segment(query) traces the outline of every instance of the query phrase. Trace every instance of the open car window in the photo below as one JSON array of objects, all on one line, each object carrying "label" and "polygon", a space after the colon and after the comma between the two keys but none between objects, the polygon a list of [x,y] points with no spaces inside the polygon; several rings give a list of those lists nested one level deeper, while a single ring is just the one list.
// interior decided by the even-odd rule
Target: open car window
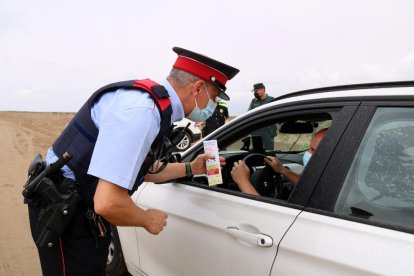
[{"label": "open car window", "polygon": [[[310,141],[314,133],[315,133],[324,128],[329,128],[332,122],[331,118],[323,121],[313,122],[308,122],[301,120],[296,120],[292,122],[276,124],[272,124],[271,126],[263,127],[250,133],[227,146],[221,147],[226,151],[237,151],[244,150],[250,152],[270,152],[268,153],[277,152],[302,152],[308,150],[310,146]],[[286,130],[280,128],[283,126],[287,126],[288,124],[293,128],[293,124],[297,125],[297,129]],[[270,133],[269,129],[273,129]]]},{"label": "open car window", "polygon": [[[270,119],[263,122],[251,125],[239,125],[237,129],[224,142],[219,139],[219,154],[226,159],[226,166],[221,169],[222,175],[223,183],[213,187],[242,193],[232,177],[231,172],[235,162],[245,159],[245,161],[250,170],[250,181],[259,194],[264,197],[283,200],[287,200],[294,187],[294,185],[286,178],[275,172],[264,163],[264,156],[276,156],[282,163],[286,167],[295,173],[300,175],[304,169],[303,162],[303,153],[309,149],[312,136],[321,129],[329,128],[333,122],[331,114],[327,113],[314,113],[306,115],[298,115],[286,117]],[[208,183],[206,174],[193,177],[193,181],[203,184]]]}]

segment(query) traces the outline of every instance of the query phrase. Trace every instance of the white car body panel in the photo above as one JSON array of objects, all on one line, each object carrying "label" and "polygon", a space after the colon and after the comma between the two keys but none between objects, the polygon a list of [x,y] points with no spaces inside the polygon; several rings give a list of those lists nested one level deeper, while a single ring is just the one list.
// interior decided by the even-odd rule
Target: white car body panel
[{"label": "white car body panel", "polygon": [[[181,184],[156,184],[148,183],[136,199],[139,206],[143,208],[154,208],[167,211],[169,215],[167,227],[157,236],[150,235],[143,228],[136,228],[142,270],[149,275],[269,275],[273,261],[275,257],[278,243],[298,214],[299,210],[256,201]],[[249,233],[257,234],[261,233],[271,237],[273,241],[272,247],[263,247],[247,243],[231,237],[225,230],[230,227],[234,227]],[[138,262],[138,258],[127,262]]]},{"label": "white car body panel", "polygon": [[299,216],[282,241],[279,250],[271,275],[414,275],[414,235],[364,224],[307,212],[303,212]]},{"label": "white car body panel", "polygon": [[[374,226],[371,220],[356,222],[350,220],[359,220],[342,213],[344,219],[335,217],[335,212],[315,210],[326,215],[302,211],[298,209],[281,206],[276,203],[253,200],[245,196],[192,186],[188,184],[171,183],[163,184],[143,183],[132,197],[137,205],[145,209],[152,208],[166,211],[169,215],[165,229],[157,236],[151,235],[142,228],[126,227],[118,227],[124,255],[129,272],[136,275],[249,275],[414,275],[414,236],[410,227],[404,230],[411,233],[397,231],[399,224],[381,224],[385,227]],[[330,99],[340,98],[346,101],[348,97],[356,99],[366,96],[393,98],[399,96],[414,96],[413,87],[400,88],[373,88],[299,95],[281,99],[257,108],[235,118],[223,128],[224,135],[233,126],[238,126],[251,116],[255,116],[263,110],[270,108],[295,108],[296,103],[321,99],[329,103]],[[255,234],[262,234],[273,239],[273,244],[269,247],[254,245]],[[303,166],[299,164],[287,164],[292,171],[301,173]],[[193,148],[200,146],[202,139],[181,155],[185,157]],[[245,231],[239,233],[233,229],[239,229]],[[236,239],[235,235],[245,240]]]},{"label": "white car body panel", "polygon": [[136,231],[136,227],[122,227],[118,226],[117,229],[124,256],[128,256],[128,258],[125,262],[128,269],[128,271],[135,271],[135,275],[140,275],[138,273],[140,265],[139,253],[139,249],[135,231]]},{"label": "white car body panel", "polygon": [[[140,270],[140,262],[139,247],[137,239],[136,231],[137,227],[125,227],[117,226],[117,230],[122,248],[123,254],[125,258],[125,263],[127,267],[128,271],[134,275],[144,275]],[[147,183],[145,182],[140,185],[139,189],[132,195],[132,199],[136,198],[145,186]]]}]

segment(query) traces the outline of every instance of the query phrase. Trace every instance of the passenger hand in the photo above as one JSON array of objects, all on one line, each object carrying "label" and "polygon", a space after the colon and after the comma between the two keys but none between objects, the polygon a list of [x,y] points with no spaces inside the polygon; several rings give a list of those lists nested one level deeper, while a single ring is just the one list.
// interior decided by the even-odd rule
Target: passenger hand
[{"label": "passenger hand", "polygon": [[280,161],[280,160],[273,156],[266,156],[268,157],[264,158],[265,163],[269,165],[275,172],[280,173],[284,168],[283,164]]},{"label": "passenger hand", "polygon": [[240,161],[235,162],[231,172],[231,175],[236,184],[240,184],[244,182],[249,181],[250,173],[250,171],[248,167],[243,160],[238,160]]},{"label": "passenger hand", "polygon": [[148,217],[148,221],[146,225],[144,225],[144,227],[150,234],[157,235],[160,233],[167,224],[167,219],[168,215],[164,212],[159,210],[151,209],[146,210]]},{"label": "passenger hand", "polygon": [[[214,155],[204,153],[197,156],[190,164],[192,171],[193,174],[204,174],[207,172],[206,167],[206,160],[210,159],[214,159]],[[221,167],[225,166],[226,162],[224,157],[220,157],[220,163]]]}]

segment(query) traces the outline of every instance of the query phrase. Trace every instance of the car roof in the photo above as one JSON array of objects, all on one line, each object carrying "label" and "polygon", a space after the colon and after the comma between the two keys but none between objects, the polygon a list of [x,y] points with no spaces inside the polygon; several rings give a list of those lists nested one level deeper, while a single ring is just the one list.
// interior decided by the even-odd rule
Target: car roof
[{"label": "car roof", "polygon": [[340,100],[338,99],[345,100],[349,99],[356,100],[361,100],[370,98],[404,96],[414,96],[414,81],[397,81],[395,82],[387,82],[365,83],[345,85],[325,87],[298,91],[290,93],[277,97],[270,102],[249,111],[237,117],[237,119],[243,117],[248,116],[252,113],[255,113],[263,109],[284,104],[290,104],[298,102],[317,100]]},{"label": "car roof", "polygon": [[355,96],[356,91],[360,96],[377,96],[376,92],[380,92],[381,96],[392,95],[414,95],[414,92],[409,93],[405,92],[404,89],[395,90],[394,89],[392,93],[386,90],[392,88],[408,88],[406,87],[414,88],[414,81],[398,81],[396,82],[386,82],[366,83],[345,85],[325,87],[305,90],[298,91],[286,94],[275,98],[273,101],[277,101],[285,99],[290,98],[309,95],[310,96],[316,96],[314,97],[309,97],[309,99],[315,98],[340,97],[351,97]]}]

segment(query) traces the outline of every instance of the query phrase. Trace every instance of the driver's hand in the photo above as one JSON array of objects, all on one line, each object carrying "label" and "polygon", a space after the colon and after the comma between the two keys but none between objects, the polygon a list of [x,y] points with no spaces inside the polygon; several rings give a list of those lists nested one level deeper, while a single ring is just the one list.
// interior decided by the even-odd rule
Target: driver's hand
[{"label": "driver's hand", "polygon": [[280,173],[284,168],[283,164],[274,156],[266,156],[268,157],[264,158],[265,163],[269,165],[275,172]]},{"label": "driver's hand", "polygon": [[250,173],[250,171],[248,167],[243,160],[239,160],[241,161],[234,162],[234,165],[231,172],[231,175],[235,183],[238,184],[248,181],[249,181]]},{"label": "driver's hand", "polygon": [[231,175],[234,181],[238,186],[240,190],[244,193],[246,193],[259,196],[259,194],[252,185],[249,179],[250,175],[250,170],[243,160],[239,160],[241,161],[235,162],[231,172]]}]

